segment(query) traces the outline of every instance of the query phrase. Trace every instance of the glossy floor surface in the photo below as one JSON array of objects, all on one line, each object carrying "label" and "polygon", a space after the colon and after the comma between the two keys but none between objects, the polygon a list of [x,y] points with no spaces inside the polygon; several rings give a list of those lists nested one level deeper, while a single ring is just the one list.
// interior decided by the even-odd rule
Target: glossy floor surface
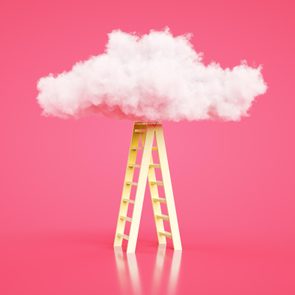
[{"label": "glossy floor surface", "polygon": [[112,249],[112,235],[100,235],[96,233],[48,233],[19,236],[1,236],[0,273],[1,280],[0,289],[0,294],[4,295],[17,294],[43,295],[76,294],[185,294],[269,294],[295,294],[294,269],[295,262],[293,248],[283,250],[269,245],[236,245],[212,243],[205,244],[200,242],[185,246],[182,252],[173,251],[170,247],[158,247],[152,239],[140,240],[136,255],[128,255],[120,249]]}]

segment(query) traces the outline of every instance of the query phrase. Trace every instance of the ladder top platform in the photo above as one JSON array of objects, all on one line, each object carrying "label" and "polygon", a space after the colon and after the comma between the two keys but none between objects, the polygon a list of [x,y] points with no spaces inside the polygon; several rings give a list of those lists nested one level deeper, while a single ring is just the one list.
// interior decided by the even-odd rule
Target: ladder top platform
[{"label": "ladder top platform", "polygon": [[156,121],[154,122],[150,121],[152,122],[134,122],[134,125],[139,126],[159,126],[163,125],[161,123]]}]

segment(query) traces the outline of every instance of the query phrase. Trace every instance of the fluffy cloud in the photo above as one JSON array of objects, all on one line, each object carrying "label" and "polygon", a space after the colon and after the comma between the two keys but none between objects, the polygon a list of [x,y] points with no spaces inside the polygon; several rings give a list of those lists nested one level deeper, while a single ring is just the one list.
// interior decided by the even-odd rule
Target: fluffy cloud
[{"label": "fluffy cloud", "polygon": [[166,29],[165,31],[152,31],[148,34],[141,36],[125,33],[121,31],[114,31],[109,34],[109,39],[104,53],[92,57],[85,61],[76,63],[69,72],[64,72],[56,76],[51,74],[40,79],[37,86],[39,91],[37,99],[45,115],[51,115],[61,117],[78,117],[93,113],[102,113],[109,116],[129,119],[150,120],[169,120],[173,121],[188,120],[220,119],[236,121],[245,116],[256,96],[263,94],[267,90],[261,74],[261,67],[254,68],[249,66],[244,62],[231,69],[227,68],[223,69],[218,63],[212,63],[205,65],[202,61],[202,55],[195,51],[187,35],[179,36],[174,36]]}]

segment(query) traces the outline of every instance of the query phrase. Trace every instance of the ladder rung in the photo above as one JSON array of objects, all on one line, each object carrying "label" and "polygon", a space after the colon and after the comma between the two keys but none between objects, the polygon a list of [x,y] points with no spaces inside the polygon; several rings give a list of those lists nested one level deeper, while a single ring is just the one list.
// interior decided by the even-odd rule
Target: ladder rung
[{"label": "ladder rung", "polygon": [[124,234],[119,234],[121,233],[118,234],[116,235],[120,238],[124,238],[122,239],[128,240],[129,238],[129,236]]},{"label": "ladder rung", "polygon": [[160,231],[159,234],[165,236],[169,238],[172,238],[172,234],[170,232],[164,231]]},{"label": "ladder rung", "polygon": [[141,166],[138,164],[129,164],[128,167],[131,168],[138,168]]},{"label": "ladder rung", "polygon": [[150,183],[151,185],[155,185],[162,186],[163,184],[163,182],[161,181],[151,181]]},{"label": "ladder rung", "polygon": [[127,216],[120,216],[120,219],[123,220],[130,222],[132,221],[132,218],[131,218]]},{"label": "ladder rung", "polygon": [[141,147],[131,147],[130,150],[135,151],[140,150],[143,148]]},{"label": "ladder rung", "polygon": [[153,164],[148,165],[151,167],[149,168],[160,168],[161,167],[160,164],[155,163]]},{"label": "ladder rung", "polygon": [[155,215],[156,217],[164,220],[169,220],[169,216],[167,215],[162,214],[159,214]]},{"label": "ladder rung", "polygon": [[145,133],[147,131],[144,129],[134,129],[134,133],[138,133],[137,134],[141,133]]},{"label": "ladder rung", "polygon": [[134,200],[126,198],[124,198],[123,201],[124,202],[132,204],[134,204]]},{"label": "ladder rung", "polygon": [[126,184],[129,185],[137,186],[137,183],[135,182],[127,181]]},{"label": "ladder rung", "polygon": [[[142,150],[142,147],[131,147],[130,150],[134,151],[141,150]],[[158,150],[157,146],[153,146],[152,149],[153,150]]]},{"label": "ladder rung", "polygon": [[162,203],[166,203],[166,199],[164,198],[158,197],[160,198],[152,198],[153,201]]}]

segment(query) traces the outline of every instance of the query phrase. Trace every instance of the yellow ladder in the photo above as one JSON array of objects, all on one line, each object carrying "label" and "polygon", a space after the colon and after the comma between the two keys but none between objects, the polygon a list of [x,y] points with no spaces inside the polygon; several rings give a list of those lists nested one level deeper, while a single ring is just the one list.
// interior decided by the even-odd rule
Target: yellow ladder
[{"label": "yellow ladder", "polygon": [[[128,241],[127,249],[127,253],[134,253],[136,246],[143,203],[147,179],[148,179],[154,216],[159,244],[166,244],[166,238],[171,238],[173,242],[173,246],[175,250],[181,250],[182,248],[174,200],[172,187],[166,150],[162,125],[159,123],[135,122],[133,130],[124,182],[122,195],[114,243],[114,247],[121,247],[124,239]],[[153,163],[153,151],[158,152],[159,163]],[[125,232],[126,222],[130,222],[130,228],[128,236]],[[162,178],[161,180],[156,179],[156,169],[160,170]],[[170,232],[166,230],[164,221],[170,222]],[[163,186],[164,196],[159,195],[159,186]],[[167,214],[162,214],[162,206],[167,206]],[[136,187],[135,196],[131,196],[132,188]],[[141,151],[142,154],[140,164],[137,158]],[[127,216],[129,210],[133,208],[131,216]],[[135,174],[138,174],[138,180],[134,181]],[[140,169],[137,173],[135,169]]]}]

